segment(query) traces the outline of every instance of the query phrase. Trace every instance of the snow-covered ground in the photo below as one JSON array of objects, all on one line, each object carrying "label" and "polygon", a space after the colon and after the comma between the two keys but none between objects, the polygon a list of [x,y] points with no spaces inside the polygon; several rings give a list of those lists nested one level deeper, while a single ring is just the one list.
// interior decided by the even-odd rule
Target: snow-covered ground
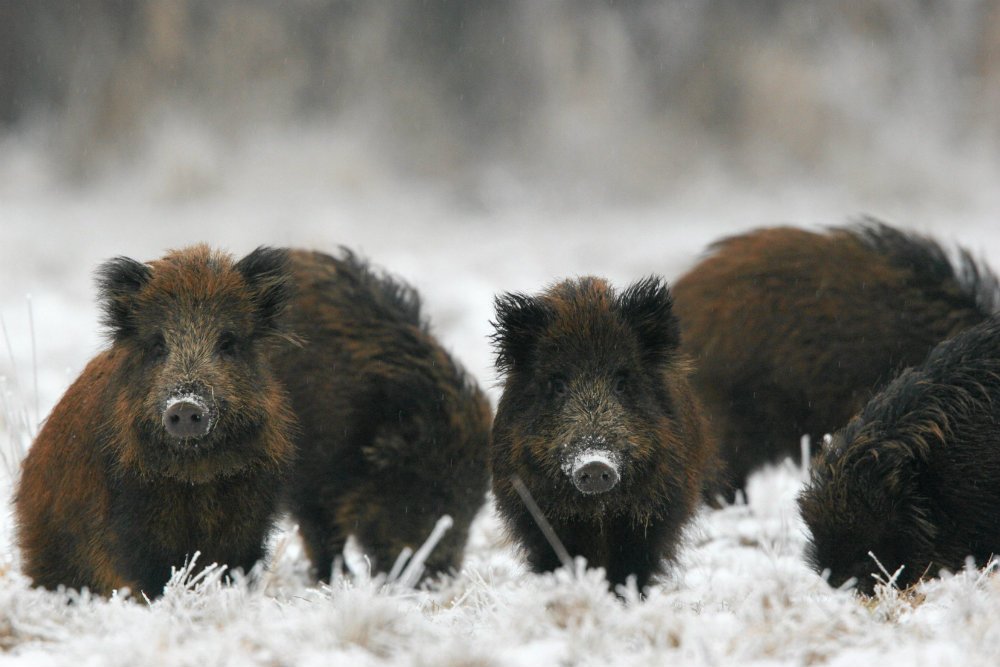
[{"label": "snow-covered ground", "polygon": [[751,503],[703,513],[690,529],[680,565],[642,601],[620,602],[594,572],[533,576],[504,542],[498,520],[488,507],[475,524],[465,566],[457,575],[423,591],[400,590],[360,577],[318,589],[306,580],[299,542],[292,532],[278,533],[269,571],[250,582],[222,586],[214,576],[176,583],[156,602],[71,596],[33,590],[21,574],[13,545],[8,493],[17,462],[38,423],[101,344],[91,273],[98,262],[118,254],[152,260],[169,248],[205,241],[241,255],[261,243],[331,249],[343,243],[418,286],[437,334],[496,399],[497,390],[488,339],[494,294],[506,290],[533,291],[566,275],[600,274],[620,284],[653,272],[672,279],[692,264],[708,242],[720,236],[761,225],[787,222],[810,227],[843,223],[864,213],[965,246],[988,261],[1000,256],[1000,189],[981,171],[941,173],[933,188],[889,196],[794,179],[791,186],[749,187],[723,172],[700,174],[652,199],[626,205],[529,185],[498,168],[474,194],[386,174],[345,134],[316,127],[291,133],[265,132],[238,147],[220,148],[196,132],[167,133],[139,168],[111,170],[79,188],[62,184],[30,135],[0,139],[0,334],[0,444],[7,464],[0,474],[0,664],[521,665],[558,664],[629,665],[683,664],[990,665],[1000,664],[1000,578],[974,569],[901,593],[887,586],[872,601],[831,589],[801,561],[804,533],[793,503],[803,475],[789,464],[768,470],[751,479]]}]

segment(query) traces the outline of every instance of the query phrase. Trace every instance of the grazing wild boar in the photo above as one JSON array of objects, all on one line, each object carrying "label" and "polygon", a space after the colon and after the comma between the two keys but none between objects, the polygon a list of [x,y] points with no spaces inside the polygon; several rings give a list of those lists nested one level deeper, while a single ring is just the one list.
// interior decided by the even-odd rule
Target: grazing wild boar
[{"label": "grazing wild boar", "polygon": [[704,480],[715,464],[715,449],[687,379],[689,365],[679,350],[679,332],[668,287],[655,277],[636,282],[619,294],[602,279],[590,277],[559,283],[538,296],[507,294],[498,298],[494,341],[504,385],[493,429],[491,459],[496,505],[512,537],[525,548],[530,565],[537,571],[552,570],[561,564],[512,484],[512,476],[520,477],[569,553],[585,557],[590,565],[604,567],[611,585],[624,583],[629,575],[635,575],[640,589],[675,555],[682,528],[698,504]]},{"label": "grazing wild boar", "polygon": [[938,345],[920,366],[906,370],[880,393],[824,447],[814,463],[810,482],[799,497],[801,513],[812,534],[806,556],[818,572],[829,568],[831,585],[839,586],[854,576],[859,590],[871,595],[878,567],[868,554],[870,550],[890,573],[904,566],[896,584],[903,587],[942,568],[959,569],[970,554],[980,566],[1000,550],[1000,357],[1000,316],[996,316]]},{"label": "grazing wild boar", "polygon": [[675,309],[680,319],[685,351],[696,364],[691,382],[703,403],[720,442],[722,470],[718,486],[709,490],[711,501],[718,492],[732,501],[736,490],[744,489],[747,475],[763,463],[790,456],[799,460],[801,435],[808,434],[814,443],[847,423],[876,391],[904,367],[921,362],[936,343],[987,318],[999,301],[996,277],[962,250],[952,263],[943,249],[930,239],[869,220],[862,224],[819,233],[785,227],[763,229],[719,241],[710,247],[710,254],[674,284]]},{"label": "grazing wild boar", "polygon": [[98,286],[112,345],[91,361],[53,410],[26,457],[14,501],[25,572],[40,586],[82,588],[106,595],[124,586],[152,597],[160,594],[174,567],[201,551],[200,561],[248,569],[263,556],[263,545],[276,511],[281,477],[291,464],[293,418],[284,392],[271,371],[267,354],[285,335],[280,319],[290,291],[285,252],[261,247],[238,262],[203,245],[177,251],[147,265],[122,257],[108,261],[98,269]]},{"label": "grazing wild boar", "polygon": [[289,349],[275,357],[275,367],[289,393],[301,427],[298,439],[299,459],[286,490],[289,507],[299,524],[309,556],[320,578],[327,578],[349,535],[354,535],[378,571],[389,571],[404,548],[416,549],[429,537],[438,519],[447,513],[454,523],[425,563],[428,576],[459,567],[472,518],[483,504],[488,487],[487,446],[492,413],[488,402],[476,385],[435,339],[421,315],[417,291],[370,268],[346,250],[337,258],[318,252],[292,251],[291,264],[298,296],[289,310],[290,325],[303,340],[302,349]]}]

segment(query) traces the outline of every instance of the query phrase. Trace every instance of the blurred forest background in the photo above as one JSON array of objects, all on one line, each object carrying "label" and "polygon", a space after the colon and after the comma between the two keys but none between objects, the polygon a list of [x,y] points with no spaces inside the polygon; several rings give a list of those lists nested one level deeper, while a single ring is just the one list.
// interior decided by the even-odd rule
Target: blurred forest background
[{"label": "blurred forest background", "polygon": [[[0,121],[9,133],[36,133],[47,146],[59,177],[82,183],[113,165],[129,165],[163,142],[204,135],[222,152],[266,127],[304,126],[337,128],[327,139],[345,160],[402,176],[444,183],[466,200],[488,204],[544,185],[559,196],[621,199],[659,197],[709,171],[749,183],[779,182],[791,178],[833,182],[853,192],[899,198],[931,191],[947,197],[996,186],[1000,151],[1000,0],[877,0],[804,3],[791,0],[283,0],[14,0],[0,3]],[[184,195],[212,188],[211,170],[194,163],[177,183]],[[330,178],[353,178],[350,163]]]},{"label": "blurred forest background", "polygon": [[671,280],[694,263],[707,244],[723,235],[766,224],[831,225],[867,213],[970,249],[976,256],[1000,256],[1000,0],[617,0],[0,0],[0,322],[7,354],[0,353],[0,400],[31,402],[36,424],[90,356],[104,345],[94,301],[92,269],[115,254],[150,260],[172,248],[203,241],[239,254],[263,243],[333,249],[344,243],[417,286],[440,337],[492,392],[497,387],[488,339],[494,294],[508,290],[533,291],[561,276],[599,274],[621,285],[652,272]]}]

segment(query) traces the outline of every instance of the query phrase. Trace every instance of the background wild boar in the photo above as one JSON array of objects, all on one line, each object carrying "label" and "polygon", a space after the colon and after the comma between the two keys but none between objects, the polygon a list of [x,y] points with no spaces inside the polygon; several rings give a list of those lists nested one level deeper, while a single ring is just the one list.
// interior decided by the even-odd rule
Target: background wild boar
[{"label": "background wild boar", "polygon": [[320,577],[327,578],[349,535],[354,534],[378,571],[388,571],[406,546],[415,550],[427,539],[441,515],[449,514],[455,523],[425,562],[429,575],[459,567],[471,520],[484,502],[489,483],[486,455],[492,413],[488,401],[473,381],[440,345],[421,316],[417,291],[383,274],[376,273],[346,250],[339,258],[317,252],[293,251],[291,265],[298,295],[289,311],[291,326],[303,340],[302,348],[285,350],[274,359],[278,373],[288,390],[301,427],[297,443],[300,457],[287,487],[289,507],[299,524],[310,557]]},{"label": "background wild boar", "polygon": [[696,363],[692,383],[704,404],[720,442],[723,470],[719,484],[710,494],[722,493],[731,501],[736,490],[744,488],[747,475],[759,465],[789,456],[799,460],[801,435],[808,434],[814,443],[847,423],[876,391],[904,367],[921,362],[936,343],[985,319],[1000,301],[996,277],[961,250],[954,264],[935,241],[870,220],[861,225],[819,233],[784,227],[759,230],[719,241],[710,248],[710,254],[674,284],[676,311],[682,325],[684,348]]}]

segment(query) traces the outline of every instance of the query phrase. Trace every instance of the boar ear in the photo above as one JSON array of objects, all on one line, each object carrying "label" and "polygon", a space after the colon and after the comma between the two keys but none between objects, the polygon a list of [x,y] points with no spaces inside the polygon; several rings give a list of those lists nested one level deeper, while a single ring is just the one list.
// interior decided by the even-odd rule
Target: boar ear
[{"label": "boar ear", "polygon": [[647,362],[656,365],[666,363],[673,358],[680,341],[679,324],[672,310],[673,300],[667,284],[658,277],[651,276],[630,285],[620,296],[618,302],[621,315],[635,330],[643,350],[643,356]]},{"label": "boar ear", "polygon": [[96,281],[103,314],[102,323],[108,330],[113,340],[121,340],[135,331],[135,323],[132,315],[134,308],[134,297],[148,281],[152,274],[151,267],[126,257],[117,257],[102,263],[96,272]]},{"label": "boar ear", "polygon": [[863,464],[868,466],[872,474],[878,480],[878,484],[891,498],[906,498],[914,493],[920,471],[924,468],[924,458],[913,444],[901,438],[885,440],[868,451]]},{"label": "boar ear", "polygon": [[281,317],[292,299],[293,287],[290,271],[290,258],[287,250],[261,246],[254,250],[235,265],[236,270],[241,273],[251,290],[260,331],[264,333],[276,333],[282,331]]},{"label": "boar ear", "polygon": [[532,350],[539,335],[551,319],[549,310],[536,298],[516,293],[506,293],[495,298],[496,322],[492,323],[496,330],[491,339],[496,351],[496,365],[501,374],[506,374],[522,366],[526,361]]}]

